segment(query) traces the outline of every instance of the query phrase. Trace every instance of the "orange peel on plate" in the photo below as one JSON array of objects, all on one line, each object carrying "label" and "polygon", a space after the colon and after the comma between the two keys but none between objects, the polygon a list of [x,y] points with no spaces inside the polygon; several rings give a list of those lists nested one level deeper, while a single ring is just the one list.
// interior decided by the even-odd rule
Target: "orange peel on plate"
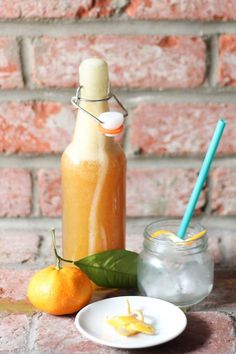
[{"label": "orange peel on plate", "polygon": [[155,331],[154,327],[144,321],[144,317],[142,311],[140,310],[135,310],[131,311],[130,306],[128,299],[127,300],[127,315],[115,316],[111,318],[107,319],[107,323],[111,325],[118,333],[124,336],[131,336],[140,333],[148,334],[151,335],[155,333]]}]

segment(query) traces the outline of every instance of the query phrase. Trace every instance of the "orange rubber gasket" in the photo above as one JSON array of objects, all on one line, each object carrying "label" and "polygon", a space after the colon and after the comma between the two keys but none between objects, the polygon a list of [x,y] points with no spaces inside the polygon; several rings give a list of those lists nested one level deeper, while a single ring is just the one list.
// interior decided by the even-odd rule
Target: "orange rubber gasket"
[{"label": "orange rubber gasket", "polygon": [[115,135],[121,133],[124,129],[124,124],[122,124],[119,128],[115,129],[105,129],[100,123],[99,126],[99,131],[103,133],[108,134]]}]

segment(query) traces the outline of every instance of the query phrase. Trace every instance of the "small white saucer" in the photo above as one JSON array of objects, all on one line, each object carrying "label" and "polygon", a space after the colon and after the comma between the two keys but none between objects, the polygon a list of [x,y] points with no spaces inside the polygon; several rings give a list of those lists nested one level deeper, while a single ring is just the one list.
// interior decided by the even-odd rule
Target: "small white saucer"
[{"label": "small white saucer", "polygon": [[[154,298],[139,296],[123,296],[105,299],[88,305],[78,312],[75,319],[75,324],[80,333],[89,339],[99,344],[106,345],[112,347],[129,349],[150,347],[167,342],[173,339],[183,332],[187,324],[187,320],[185,314],[176,306],[168,302]],[[120,335],[113,327],[106,323],[107,317],[126,314],[126,299],[130,301],[131,310],[137,310],[139,309],[143,311],[145,322],[149,323],[155,327],[156,331],[155,335],[149,335],[141,333],[133,336],[127,337]]]}]

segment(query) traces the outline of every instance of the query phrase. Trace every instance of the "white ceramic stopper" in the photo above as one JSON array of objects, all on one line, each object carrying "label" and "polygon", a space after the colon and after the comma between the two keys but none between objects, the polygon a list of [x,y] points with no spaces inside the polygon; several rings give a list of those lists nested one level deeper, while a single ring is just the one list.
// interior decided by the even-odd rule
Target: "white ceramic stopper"
[{"label": "white ceramic stopper", "polygon": [[[120,128],[124,123],[124,117],[122,113],[120,112],[104,112],[99,115],[99,120],[102,121],[101,126],[107,130],[112,130]],[[116,134],[112,133],[110,135],[108,131],[105,135],[108,136],[114,136],[119,134],[121,133]]]}]

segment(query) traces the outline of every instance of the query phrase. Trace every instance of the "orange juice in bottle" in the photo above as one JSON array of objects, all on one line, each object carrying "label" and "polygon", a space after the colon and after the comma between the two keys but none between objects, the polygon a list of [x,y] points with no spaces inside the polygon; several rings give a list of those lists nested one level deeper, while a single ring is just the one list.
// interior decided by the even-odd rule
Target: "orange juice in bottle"
[{"label": "orange juice in bottle", "polygon": [[[80,107],[84,108],[78,110],[77,119],[73,139],[62,155],[61,162],[63,214],[62,220],[63,238],[63,256],[68,259],[75,260],[109,249],[123,249],[125,245],[125,201],[126,157],[120,145],[111,137],[105,135],[99,128],[99,122],[83,110],[84,109],[97,117],[102,113],[109,111],[108,100],[103,100],[109,95],[109,80],[107,63],[100,59],[91,58],[82,62],[79,69],[80,83]],[[95,102],[90,100],[102,100]]]}]

